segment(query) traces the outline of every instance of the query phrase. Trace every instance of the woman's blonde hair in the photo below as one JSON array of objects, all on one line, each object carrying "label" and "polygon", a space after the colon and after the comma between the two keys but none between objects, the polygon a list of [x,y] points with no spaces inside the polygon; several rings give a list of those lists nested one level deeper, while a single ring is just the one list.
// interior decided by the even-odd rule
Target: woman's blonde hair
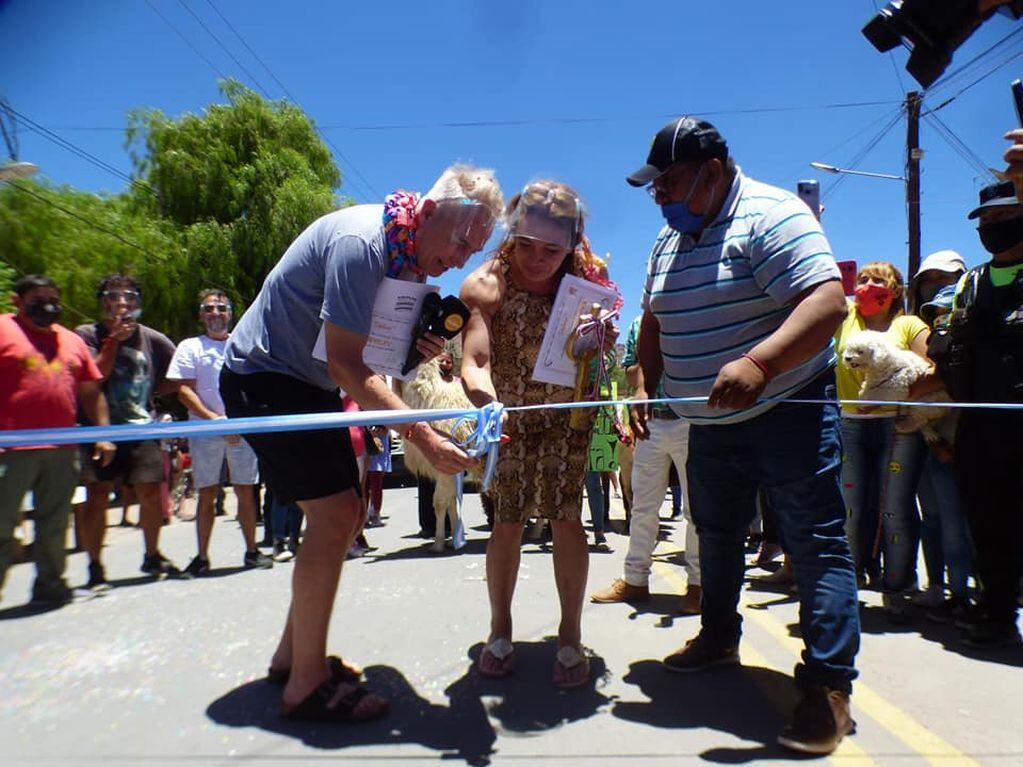
[{"label": "woman's blonde hair", "polygon": [[905,313],[905,286],[904,279],[900,271],[891,262],[870,262],[861,267],[857,275],[857,285],[862,277],[866,276],[882,280],[893,293],[893,299],[887,312],[888,318],[892,319]]},{"label": "woman's blonde hair", "polygon": [[[568,251],[560,273],[574,273],[581,277],[581,272],[574,268],[575,257],[580,250],[589,250],[589,244],[583,234],[583,220],[581,204],[578,196],[574,189],[566,184],[544,179],[531,182],[511,198],[505,210],[506,220],[512,220],[520,204],[532,208],[542,208],[550,219],[575,218],[576,246]],[[515,245],[515,236],[510,230],[497,249],[497,257],[507,261]]]}]

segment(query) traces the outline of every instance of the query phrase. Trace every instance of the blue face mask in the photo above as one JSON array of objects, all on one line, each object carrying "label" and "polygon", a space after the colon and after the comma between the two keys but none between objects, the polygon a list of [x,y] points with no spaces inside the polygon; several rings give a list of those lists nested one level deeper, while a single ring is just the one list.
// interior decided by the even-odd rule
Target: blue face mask
[{"label": "blue face mask", "polygon": [[706,214],[694,214],[689,208],[689,201],[696,188],[702,174],[703,168],[702,165],[684,201],[664,204],[660,206],[664,218],[669,228],[681,233],[691,235],[700,231],[703,227],[706,218]]}]

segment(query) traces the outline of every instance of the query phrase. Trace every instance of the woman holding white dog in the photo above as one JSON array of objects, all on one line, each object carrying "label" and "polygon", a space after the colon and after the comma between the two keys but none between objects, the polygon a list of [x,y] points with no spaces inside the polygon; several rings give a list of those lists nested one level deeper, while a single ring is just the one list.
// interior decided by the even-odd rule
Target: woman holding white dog
[{"label": "woman holding white dog", "polygon": [[[475,270],[463,283],[461,296],[473,312],[464,333],[462,377],[468,396],[479,407],[495,399],[509,406],[573,401],[573,388],[532,381],[532,373],[562,277],[567,273],[610,286],[604,263],[593,254],[583,233],[582,207],[576,193],[565,184],[540,180],[526,186],[508,205],[509,231],[494,257]],[[491,610],[491,629],[477,664],[481,674],[491,677],[507,677],[515,668],[511,606],[518,573],[523,526],[531,516],[550,519],[554,545],[553,562],[561,612],[552,682],[562,688],[582,686],[589,680],[589,664],[581,641],[581,615],[588,570],[588,546],[580,515],[593,419],[591,410],[582,429],[572,429],[569,410],[542,410],[514,414],[504,429],[512,440],[501,448],[495,479],[490,491],[496,514],[487,550],[486,571]]]},{"label": "woman holding white dog", "polygon": [[[895,430],[896,406],[860,406],[848,403],[842,405],[844,456],[842,482],[848,516],[846,528],[860,583],[876,584],[880,576],[877,560],[877,545],[880,535],[885,565],[882,586],[887,595],[901,593],[915,586],[916,554],[919,536],[919,524],[914,498],[919,477],[919,461],[905,460],[917,452],[918,434],[902,435]],[[905,290],[902,274],[889,262],[871,262],[858,271],[855,292],[847,317],[835,335],[836,351],[840,359],[850,338],[858,331],[869,330],[883,332],[897,348],[912,351],[926,359],[926,348],[929,331],[921,319],[904,313]],[[858,399],[864,374],[841,363],[837,370],[838,394],[842,401]],[[896,600],[887,596],[885,604],[894,606]]]}]

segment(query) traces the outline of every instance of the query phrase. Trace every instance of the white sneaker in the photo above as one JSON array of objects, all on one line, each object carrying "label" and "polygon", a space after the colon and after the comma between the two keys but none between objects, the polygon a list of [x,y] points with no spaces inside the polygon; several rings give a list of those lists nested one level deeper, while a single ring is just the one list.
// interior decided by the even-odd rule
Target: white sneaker
[{"label": "white sneaker", "polygon": [[283,539],[274,540],[272,559],[276,562],[288,562],[294,558],[294,554],[288,547],[286,543]]}]

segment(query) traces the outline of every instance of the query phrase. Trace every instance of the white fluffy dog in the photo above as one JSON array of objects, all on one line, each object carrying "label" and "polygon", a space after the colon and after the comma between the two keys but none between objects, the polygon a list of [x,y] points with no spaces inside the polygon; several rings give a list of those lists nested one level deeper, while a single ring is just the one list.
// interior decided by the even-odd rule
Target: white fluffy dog
[{"label": "white fluffy dog", "polygon": [[[849,368],[863,372],[864,376],[859,395],[863,400],[903,401],[907,399],[911,385],[931,371],[931,365],[914,352],[900,349],[893,344],[886,334],[878,331],[864,330],[851,335],[842,355],[842,362]],[[927,423],[943,416],[947,409],[935,408],[911,407],[908,414],[900,418],[899,431],[909,432],[920,429],[929,442],[937,438]],[[948,401],[948,397],[942,391],[919,398],[923,401]]]},{"label": "white fluffy dog", "polygon": [[[412,409],[475,409],[465,394],[461,383],[456,381],[448,382],[441,379],[437,359],[420,364],[415,378],[402,384],[403,399]],[[431,549],[434,553],[443,553],[445,546],[445,516],[449,519],[453,531],[459,518],[459,503],[454,476],[438,473],[421,451],[409,442],[405,440],[405,462],[408,469],[417,476],[428,478],[435,482],[433,504],[436,520],[435,541]],[[449,434],[456,423],[453,419],[430,422],[433,427]],[[463,428],[455,437],[465,439],[471,432],[471,428]]]}]

